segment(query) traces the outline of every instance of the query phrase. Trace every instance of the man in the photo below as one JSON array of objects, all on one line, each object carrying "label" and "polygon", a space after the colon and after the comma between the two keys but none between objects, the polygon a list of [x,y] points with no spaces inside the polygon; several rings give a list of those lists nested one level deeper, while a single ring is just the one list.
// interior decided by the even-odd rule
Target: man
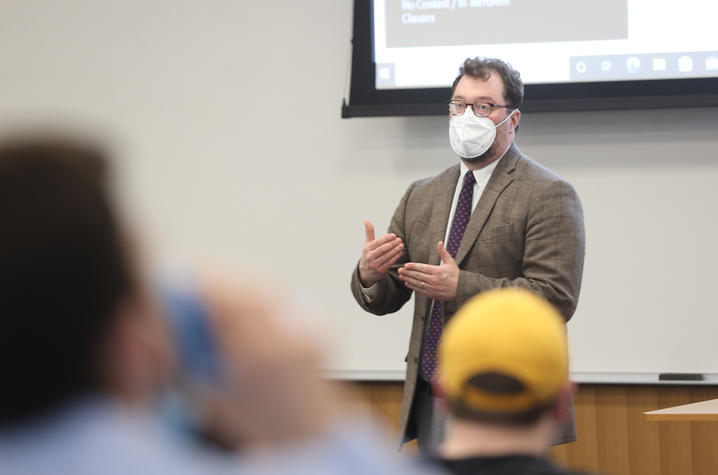
[{"label": "man", "polygon": [[447,325],[440,347],[439,375],[436,382],[437,392],[450,413],[446,437],[439,450],[440,464],[456,475],[482,474],[493,475],[559,475],[568,473],[544,458],[546,451],[569,414],[572,388],[568,378],[568,355],[565,329],[562,317],[552,306],[530,292],[517,288],[492,290],[475,297],[462,307]]},{"label": "man", "polygon": [[[282,324],[281,316],[289,312],[278,305],[279,295],[227,277],[200,277],[173,301],[173,317],[183,314],[186,339],[175,349],[164,314],[144,278],[135,247],[116,216],[109,196],[104,156],[98,149],[76,140],[31,138],[0,143],[0,301],[2,305],[2,330],[0,334],[0,369],[4,384],[0,396],[0,475],[91,474],[166,474],[417,473],[417,469],[392,458],[373,441],[373,434],[356,421],[348,421],[337,410],[337,396],[319,376],[318,349],[312,337]],[[156,409],[167,398],[170,379],[193,379],[202,372],[216,377],[184,398],[188,404],[170,413],[183,415],[193,431],[174,432],[175,424],[165,424]],[[204,440],[221,441],[224,449],[241,449],[242,458]],[[183,366],[173,365],[173,349],[182,355]]]},{"label": "man", "polygon": [[[453,85],[449,107],[450,143],[460,162],[436,176],[413,183],[403,197],[392,219],[388,234],[375,239],[372,223],[366,222],[366,243],[352,277],[351,288],[356,301],[367,311],[379,315],[395,312],[416,292],[413,324],[409,346],[400,430],[403,442],[418,437],[421,450],[429,450],[441,437],[443,422],[435,412],[430,383],[435,374],[437,346],[443,325],[461,305],[475,295],[494,288],[516,286],[528,289],[552,303],[567,321],[574,314],[580,289],[584,254],[584,230],[581,204],[572,186],[522,153],[513,142],[519,123],[523,89],[519,73],[500,60],[475,58],[465,60]],[[559,443],[576,439],[570,428]]]}]

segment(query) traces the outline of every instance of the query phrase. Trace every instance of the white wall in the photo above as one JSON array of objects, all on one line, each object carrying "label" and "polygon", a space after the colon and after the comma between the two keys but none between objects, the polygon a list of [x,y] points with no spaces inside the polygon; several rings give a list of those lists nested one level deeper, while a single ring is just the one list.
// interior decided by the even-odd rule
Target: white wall
[{"label": "white wall", "polygon": [[[402,193],[412,180],[435,174],[456,162],[448,146],[445,117],[340,119],[340,104],[347,91],[352,1],[274,2],[109,1],[87,0],[56,2],[8,0],[0,4],[0,128],[4,133],[31,123],[77,125],[109,137],[117,151],[121,198],[131,204],[158,263],[177,263],[198,255],[259,271],[258,278],[278,281],[296,292],[333,343],[326,367],[340,371],[394,374],[402,369],[410,325],[408,305],[396,318],[370,317],[355,305],[348,290],[349,275],[363,244],[363,219],[372,219],[378,229],[385,229]],[[718,109],[703,109],[537,114],[524,114],[518,141],[522,150],[573,182],[585,204],[588,247],[583,295],[570,329],[576,371],[641,371],[684,370],[717,371],[710,350],[717,321],[712,288],[718,260],[712,246],[716,240]]]}]

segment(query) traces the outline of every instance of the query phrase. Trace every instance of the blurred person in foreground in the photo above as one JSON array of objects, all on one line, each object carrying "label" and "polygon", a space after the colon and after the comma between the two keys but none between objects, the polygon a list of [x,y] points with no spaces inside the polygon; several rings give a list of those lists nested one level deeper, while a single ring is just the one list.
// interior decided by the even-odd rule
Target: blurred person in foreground
[{"label": "blurred person in foreground", "polygon": [[439,463],[455,475],[476,474],[503,475],[553,475],[577,473],[564,470],[546,459],[546,452],[570,414],[572,384],[569,380],[567,342],[564,321],[559,312],[543,299],[523,289],[509,288],[490,291],[475,297],[462,307],[447,325],[440,345],[438,378],[435,389],[449,414],[446,437],[439,447]]},{"label": "blurred person in foreground", "polygon": [[196,287],[210,338],[220,361],[221,379],[187,398],[202,415],[203,431],[228,450],[221,451],[172,431],[157,414],[171,381],[180,373],[167,320],[145,280],[136,249],[117,217],[109,195],[107,165],[102,152],[84,142],[52,139],[26,139],[0,143],[0,298],[2,326],[0,333],[0,372],[3,376],[3,389],[0,393],[0,474],[140,474],[301,473],[418,473],[379,450],[370,429],[345,419],[337,410],[337,396],[319,377],[317,345],[311,339],[283,325],[277,294],[226,278],[199,278]]}]

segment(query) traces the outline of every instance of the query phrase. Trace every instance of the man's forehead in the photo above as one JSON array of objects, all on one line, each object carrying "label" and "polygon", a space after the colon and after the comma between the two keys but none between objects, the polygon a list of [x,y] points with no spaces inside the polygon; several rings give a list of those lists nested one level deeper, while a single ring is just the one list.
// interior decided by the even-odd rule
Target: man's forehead
[{"label": "man's forehead", "polygon": [[504,96],[504,87],[503,82],[498,74],[491,73],[486,79],[478,78],[466,75],[461,78],[456,87],[454,93],[454,98],[458,98],[466,100],[480,100],[501,101]]}]

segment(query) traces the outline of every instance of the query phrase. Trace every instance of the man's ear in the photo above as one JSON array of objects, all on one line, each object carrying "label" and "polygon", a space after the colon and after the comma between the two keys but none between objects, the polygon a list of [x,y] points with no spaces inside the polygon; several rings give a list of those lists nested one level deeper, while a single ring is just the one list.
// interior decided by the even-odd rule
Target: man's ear
[{"label": "man's ear", "polygon": [[432,391],[435,401],[439,408],[445,411],[448,411],[448,402],[444,388],[444,384],[442,379],[439,374],[431,383]]},{"label": "man's ear", "polygon": [[566,421],[570,418],[571,414],[572,398],[577,388],[577,384],[569,380],[567,380],[559,392],[556,398],[556,403],[551,413],[554,418],[558,423],[562,423]]},{"label": "man's ear", "polygon": [[112,394],[132,404],[144,402],[153,397],[166,381],[168,377],[172,352],[166,325],[154,303],[143,297],[128,297],[120,303],[115,311],[114,321],[107,336],[107,343],[103,349],[103,366],[100,370],[104,376],[106,387]]},{"label": "man's ear", "polygon": [[512,115],[510,119],[511,125],[515,133],[518,128],[520,119],[521,111],[517,108]]}]

